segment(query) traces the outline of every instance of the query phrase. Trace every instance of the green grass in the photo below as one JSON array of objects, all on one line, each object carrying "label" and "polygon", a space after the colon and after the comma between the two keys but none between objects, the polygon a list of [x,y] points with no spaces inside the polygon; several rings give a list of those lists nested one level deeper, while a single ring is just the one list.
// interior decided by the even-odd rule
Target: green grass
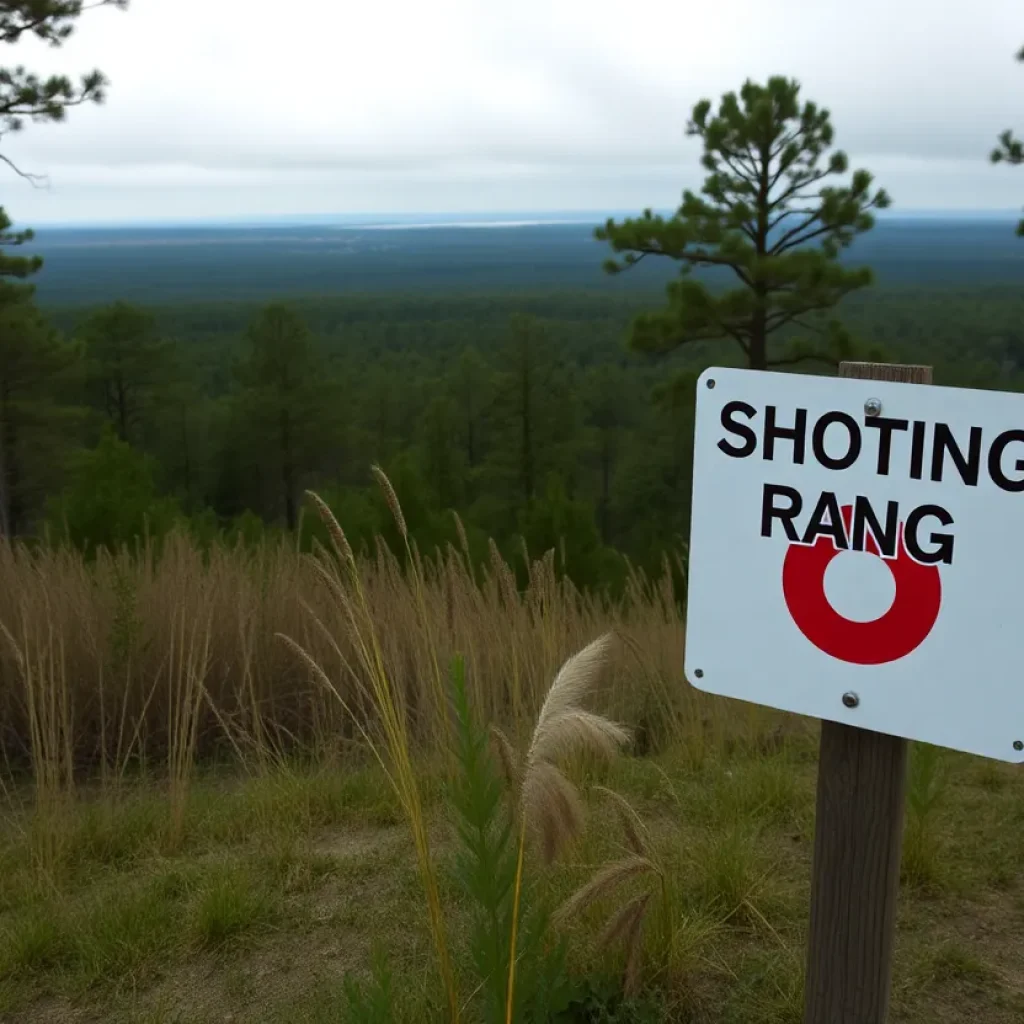
[{"label": "green grass", "polygon": [[[374,768],[318,770],[295,767],[249,778],[200,777],[189,797],[181,846],[168,843],[166,798],[158,787],[129,789],[118,802],[85,793],[63,813],[56,857],[44,865],[35,854],[41,836],[28,810],[14,813],[0,841],[0,1020],[222,1023],[227,1015],[258,1024],[351,1020],[351,980],[370,985],[375,942],[385,950],[393,984],[395,1024],[445,1020],[412,847],[386,782]],[[743,746],[712,751],[699,763],[668,749],[652,759],[622,759],[600,778],[629,798],[648,825],[665,880],[663,917],[652,916],[644,936],[644,1001],[633,1006],[613,997],[624,954],[619,946],[596,952],[594,930],[615,904],[598,906],[566,932],[576,1003],[566,1024],[691,1019],[711,1024],[800,1022],[816,767],[801,741],[758,754]],[[1015,958],[1024,903],[1024,780],[1018,772],[970,758],[926,752],[911,772],[892,1022],[1012,1024],[1024,1014],[1024,978]],[[589,800],[589,829],[566,863],[534,876],[535,897],[554,906],[602,863],[622,853],[622,834],[605,800]],[[440,779],[424,779],[432,846],[442,866],[452,854],[449,810],[438,802]],[[463,975],[468,908],[444,869],[441,889]]]},{"label": "green grass", "polygon": [[271,918],[272,898],[263,891],[263,879],[257,872],[248,872],[239,866],[217,868],[201,886],[193,899],[189,923],[189,934],[200,948],[219,949]]}]

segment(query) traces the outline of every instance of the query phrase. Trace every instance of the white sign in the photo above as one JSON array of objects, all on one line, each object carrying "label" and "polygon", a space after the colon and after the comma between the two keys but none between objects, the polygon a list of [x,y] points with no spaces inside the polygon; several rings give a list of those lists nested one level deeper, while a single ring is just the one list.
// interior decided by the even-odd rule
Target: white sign
[{"label": "white sign", "polygon": [[1009,761],[1024,762],[1024,395],[953,388],[713,368],[698,380],[687,607],[685,675],[694,686],[713,693]]}]

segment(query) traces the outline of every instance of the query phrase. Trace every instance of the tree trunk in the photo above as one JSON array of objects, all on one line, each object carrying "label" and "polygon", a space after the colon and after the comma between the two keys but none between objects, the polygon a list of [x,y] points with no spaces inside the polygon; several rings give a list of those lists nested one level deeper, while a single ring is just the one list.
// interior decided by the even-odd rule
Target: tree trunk
[{"label": "tree trunk", "polygon": [[7,446],[8,435],[7,428],[10,417],[5,387],[0,405],[0,451],[0,528],[4,537],[10,538],[13,536],[11,518],[11,491],[8,470],[11,461]]},{"label": "tree trunk", "polygon": [[601,495],[599,509],[599,517],[602,541],[606,545],[610,543],[611,531],[610,506],[610,487],[612,463],[611,442],[608,430],[603,430],[602,435],[601,466]]},{"label": "tree trunk", "polygon": [[5,523],[8,534],[11,538],[18,536],[24,528],[24,513],[22,501],[20,478],[17,455],[17,429],[7,404],[7,395],[3,400],[3,466],[5,475],[4,494],[6,506]]},{"label": "tree trunk", "polygon": [[770,136],[761,140],[759,148],[759,186],[757,200],[757,227],[755,244],[756,256],[753,287],[755,295],[755,306],[751,319],[750,345],[748,356],[749,368],[756,370],[767,370],[767,288],[762,276],[764,272],[763,263],[767,253],[770,192],[769,178],[771,162],[771,148],[774,140]]},{"label": "tree trunk", "polygon": [[282,480],[286,524],[287,528],[291,533],[297,528],[297,504],[295,492],[295,474],[292,451],[290,419],[286,409],[281,412],[280,425],[281,432]]},{"label": "tree trunk", "polygon": [[476,430],[475,417],[471,410],[467,417],[466,425],[467,429],[466,435],[468,468],[472,469],[476,467]]},{"label": "tree trunk", "polygon": [[532,377],[528,351],[524,348],[522,370],[521,412],[522,422],[521,445],[521,468],[523,492],[526,504],[531,505],[535,491],[534,468],[534,456],[532,444]]},{"label": "tree trunk", "polygon": [[183,465],[186,499],[188,511],[192,511],[192,488],[190,451],[187,426],[187,406],[182,403],[181,412],[181,434],[183,449],[184,467]]},{"label": "tree trunk", "polygon": [[124,443],[129,443],[128,430],[128,390],[123,378],[119,373],[116,379],[116,400],[117,423],[119,437]]},{"label": "tree trunk", "polygon": [[764,304],[764,296],[760,293],[757,298],[758,305],[751,316],[751,329],[748,362],[750,369],[759,370],[767,369],[766,310]]}]

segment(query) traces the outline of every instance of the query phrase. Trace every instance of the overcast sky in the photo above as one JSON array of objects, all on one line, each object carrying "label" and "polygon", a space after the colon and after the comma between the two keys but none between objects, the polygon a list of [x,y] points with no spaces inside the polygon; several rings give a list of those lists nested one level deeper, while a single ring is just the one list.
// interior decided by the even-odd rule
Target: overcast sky
[{"label": "overcast sky", "polygon": [[5,171],[0,199],[18,223],[92,222],[327,213],[608,210],[670,206],[701,178],[696,144],[683,135],[692,103],[777,72],[799,78],[806,95],[832,110],[837,144],[891,191],[898,209],[1014,209],[1024,204],[1024,169],[994,168],[986,162],[995,137],[1005,127],[1024,129],[1024,66],[1011,59],[1024,42],[1023,0],[858,0],[315,0],[134,0],[127,14],[105,9],[87,13],[70,43],[57,52],[28,41],[7,49],[1,63],[78,73],[99,66],[113,82],[105,106],[72,111],[64,125],[29,126],[21,136],[4,139],[2,151],[28,170],[48,174],[51,187],[38,191]]}]

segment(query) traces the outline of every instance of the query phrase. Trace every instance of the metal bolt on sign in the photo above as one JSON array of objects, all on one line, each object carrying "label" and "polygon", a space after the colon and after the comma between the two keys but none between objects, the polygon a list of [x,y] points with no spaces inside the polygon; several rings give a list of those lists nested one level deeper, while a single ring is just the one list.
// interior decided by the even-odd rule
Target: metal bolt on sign
[{"label": "metal bolt on sign", "polygon": [[882,404],[880,400],[876,398],[868,398],[864,405],[864,411],[866,416],[873,417],[880,415],[882,408]]},{"label": "metal bolt on sign", "polygon": [[854,692],[850,691],[843,694],[842,700],[843,704],[848,708],[852,709],[858,707],[860,702],[859,695]]}]

